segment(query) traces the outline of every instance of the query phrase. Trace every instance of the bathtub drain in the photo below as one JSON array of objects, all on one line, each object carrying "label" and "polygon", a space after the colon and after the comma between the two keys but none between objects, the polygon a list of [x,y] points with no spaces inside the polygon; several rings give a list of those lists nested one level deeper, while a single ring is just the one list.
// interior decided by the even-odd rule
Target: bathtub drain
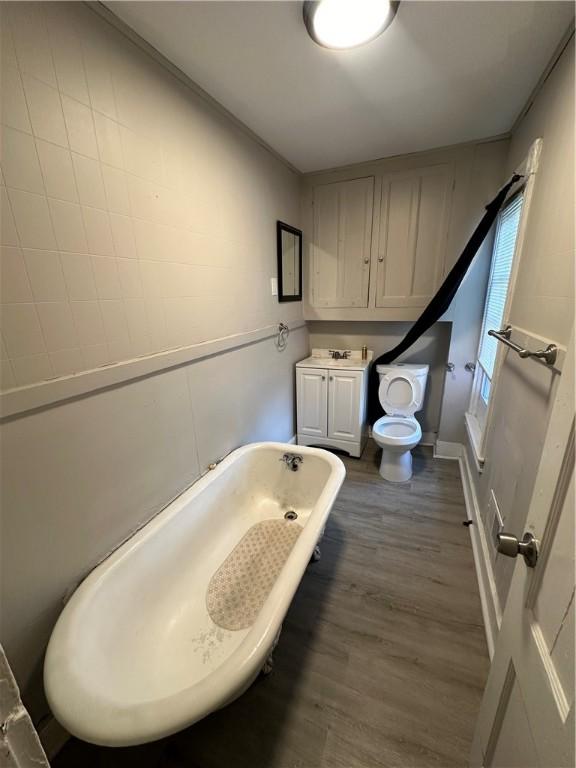
[{"label": "bathtub drain", "polygon": [[296,512],[294,510],[290,510],[285,513],[284,518],[287,520],[296,520],[298,516]]}]

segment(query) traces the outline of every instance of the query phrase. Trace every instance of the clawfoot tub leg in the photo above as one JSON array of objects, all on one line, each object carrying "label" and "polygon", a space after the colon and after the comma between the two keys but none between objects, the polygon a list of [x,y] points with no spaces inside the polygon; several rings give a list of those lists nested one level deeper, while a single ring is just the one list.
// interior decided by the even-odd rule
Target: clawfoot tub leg
[{"label": "clawfoot tub leg", "polygon": [[282,626],[281,626],[276,636],[267,658],[265,661],[261,671],[261,674],[265,676],[269,675],[273,670],[274,664],[274,660],[273,655],[279,641]]},{"label": "clawfoot tub leg", "polygon": [[321,551],[319,546],[316,546],[313,551],[310,561],[311,563],[316,562],[318,562],[321,558]]}]

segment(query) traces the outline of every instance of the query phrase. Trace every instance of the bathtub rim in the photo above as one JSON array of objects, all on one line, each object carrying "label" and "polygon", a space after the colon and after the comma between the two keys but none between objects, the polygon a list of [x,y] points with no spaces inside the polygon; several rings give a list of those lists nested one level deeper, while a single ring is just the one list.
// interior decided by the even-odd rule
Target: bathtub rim
[{"label": "bathtub rim", "polygon": [[[153,741],[179,731],[229,703],[244,692],[258,675],[296,592],[346,474],[341,458],[322,449],[279,442],[259,442],[245,445],[231,452],[216,467],[195,481],[95,567],[78,586],[61,613],[51,634],[44,663],[44,685],[48,702],[57,720],[71,733],[84,740],[105,746],[129,746]],[[140,547],[245,455],[271,450],[318,457],[330,466],[330,471],[301,533],[256,619],[240,643],[216,669],[195,683],[162,697],[125,704],[95,693],[85,684],[91,677],[78,674],[72,661],[74,642],[83,631],[81,613],[114,569]]]}]

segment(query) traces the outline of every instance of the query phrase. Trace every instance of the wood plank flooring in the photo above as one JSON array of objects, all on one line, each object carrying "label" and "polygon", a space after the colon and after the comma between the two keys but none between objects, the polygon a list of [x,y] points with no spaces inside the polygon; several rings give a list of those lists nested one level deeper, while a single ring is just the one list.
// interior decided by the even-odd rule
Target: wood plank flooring
[{"label": "wood plank flooring", "polygon": [[469,534],[462,522],[466,517],[457,462],[434,460],[430,448],[420,447],[414,451],[414,476],[408,484],[388,485],[378,475],[379,451],[370,440],[361,460],[345,458],[347,477],[329,521],[321,547],[322,561],[310,565],[286,618],[271,676],[259,679],[238,701],[181,733],[154,744],[133,748],[103,749],[71,739],[53,763],[54,768],[328,768],[466,767],[475,720],[489,666]]}]

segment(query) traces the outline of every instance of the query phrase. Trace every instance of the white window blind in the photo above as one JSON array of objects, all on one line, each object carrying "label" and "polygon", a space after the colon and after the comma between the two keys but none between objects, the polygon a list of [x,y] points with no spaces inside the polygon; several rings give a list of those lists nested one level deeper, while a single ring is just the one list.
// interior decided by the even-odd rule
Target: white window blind
[{"label": "white window blind", "polygon": [[497,340],[487,334],[488,330],[501,328],[507,296],[509,282],[523,201],[523,194],[519,193],[511,199],[498,216],[488,288],[483,320],[480,347],[478,359],[488,376],[492,379],[497,349]]}]

